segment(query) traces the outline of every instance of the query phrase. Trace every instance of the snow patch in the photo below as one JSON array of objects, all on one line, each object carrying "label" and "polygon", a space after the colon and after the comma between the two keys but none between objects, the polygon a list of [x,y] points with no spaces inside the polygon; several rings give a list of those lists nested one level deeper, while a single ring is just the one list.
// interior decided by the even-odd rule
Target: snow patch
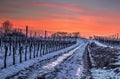
[{"label": "snow patch", "polygon": [[[13,65],[4,69],[1,69],[0,72],[0,77],[1,79],[5,79],[7,77],[17,74],[19,71],[24,70],[26,69],[24,68],[27,68],[31,66],[36,62],[37,62],[47,59],[52,58],[52,57],[61,53],[68,52],[69,50],[74,48],[80,44],[78,43],[76,44],[71,46],[64,49],[58,50],[60,51],[52,52],[50,53],[41,57],[40,57],[33,59],[23,62],[20,64]],[[81,42],[83,41],[78,41]],[[11,59],[10,60],[11,62]]]},{"label": "snow patch", "polygon": [[94,68],[92,69],[91,70],[93,78],[94,79],[120,79],[120,74],[117,74],[112,71],[113,70],[109,70],[97,69]]}]

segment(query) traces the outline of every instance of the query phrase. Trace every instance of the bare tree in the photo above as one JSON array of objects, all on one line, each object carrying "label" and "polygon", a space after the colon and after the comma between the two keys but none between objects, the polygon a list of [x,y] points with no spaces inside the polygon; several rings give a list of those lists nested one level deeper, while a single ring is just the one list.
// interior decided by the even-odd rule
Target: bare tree
[{"label": "bare tree", "polygon": [[7,34],[10,33],[11,29],[12,31],[12,26],[13,26],[11,22],[8,20],[6,20],[6,21],[2,23],[2,25],[1,30],[3,34]]},{"label": "bare tree", "polygon": [[68,33],[66,32],[57,32],[51,35],[53,37],[58,37],[56,38],[61,37],[63,37],[61,38],[69,36],[68,35]]},{"label": "bare tree", "polygon": [[74,32],[72,33],[73,37],[78,38],[80,35],[80,33],[78,32]]}]

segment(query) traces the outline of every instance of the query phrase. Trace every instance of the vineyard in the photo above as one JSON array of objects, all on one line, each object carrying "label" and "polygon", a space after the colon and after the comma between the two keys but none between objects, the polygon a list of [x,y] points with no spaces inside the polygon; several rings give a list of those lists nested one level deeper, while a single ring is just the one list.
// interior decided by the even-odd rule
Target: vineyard
[{"label": "vineyard", "polygon": [[120,41],[120,40],[117,35],[116,37],[114,36],[115,37],[111,36],[113,37],[103,36],[94,36],[94,40],[96,40],[107,45],[115,47],[113,46],[118,47],[119,47]]},{"label": "vineyard", "polygon": [[119,44],[120,42],[118,38],[111,38],[98,36],[94,36],[94,39],[92,40],[87,39],[80,37],[79,32],[67,33],[69,32],[58,32],[42,30],[32,31],[34,30],[29,30],[28,26],[27,25],[25,29],[12,29],[9,31],[8,29],[4,29],[0,30],[0,63],[0,79],[119,79],[120,71],[119,67],[120,67],[119,59],[120,57],[120,51]]},{"label": "vineyard", "polygon": [[[7,66],[14,65],[18,63],[21,63],[28,60],[32,58],[35,58],[39,56],[45,55],[51,52],[65,48],[70,46],[76,43],[76,41],[74,40],[70,40],[66,39],[68,40],[60,39],[61,40],[57,39],[54,39],[50,38],[52,39],[36,38],[20,38],[14,37],[16,38],[12,38],[8,37],[10,38],[1,38],[1,42],[0,46],[1,50],[1,63],[4,59],[4,65],[2,62],[1,68],[6,68]],[[12,62],[11,60],[12,58]]]},{"label": "vineyard", "polygon": [[[46,34],[43,35],[38,37],[37,35],[36,37],[36,31],[35,34],[32,38],[32,36],[28,36],[28,27],[26,27],[26,36],[25,34],[20,32],[16,32],[12,34],[8,34],[5,36],[1,36],[0,41],[0,62],[1,60],[0,67],[1,69],[11,66],[11,65],[15,65],[31,59],[33,58],[40,57],[42,56],[58,50],[63,49],[72,45],[76,43],[76,38],[64,37],[55,37],[55,33],[54,36],[50,36],[49,32],[45,31],[44,33]],[[49,34],[49,36],[45,35],[48,34]]]}]

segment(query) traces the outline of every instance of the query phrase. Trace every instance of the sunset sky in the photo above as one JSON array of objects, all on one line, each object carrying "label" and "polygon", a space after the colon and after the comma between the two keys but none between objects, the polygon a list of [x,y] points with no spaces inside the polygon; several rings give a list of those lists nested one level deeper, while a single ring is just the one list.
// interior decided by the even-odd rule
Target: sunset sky
[{"label": "sunset sky", "polygon": [[26,25],[29,25],[30,29],[35,30],[41,30],[60,31],[74,32],[76,31],[81,32],[82,35],[87,37],[93,35],[109,35],[117,33],[120,33],[120,0],[0,0],[0,24],[4,22],[5,20],[9,20],[13,23],[14,27],[25,28]]}]

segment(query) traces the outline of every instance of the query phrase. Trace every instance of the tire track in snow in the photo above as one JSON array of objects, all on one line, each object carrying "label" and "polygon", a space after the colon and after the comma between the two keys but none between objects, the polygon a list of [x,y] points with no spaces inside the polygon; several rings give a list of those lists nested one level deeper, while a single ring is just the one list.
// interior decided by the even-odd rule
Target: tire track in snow
[{"label": "tire track in snow", "polygon": [[70,55],[59,64],[57,66],[53,67],[54,69],[50,72],[46,74],[42,75],[38,75],[40,76],[37,78],[49,79],[79,79],[81,77],[82,69],[82,57],[84,50],[86,46],[86,44],[83,44],[81,45]]},{"label": "tire track in snow", "polygon": [[[32,79],[45,77],[46,75],[47,74],[52,73],[56,71],[56,68],[55,67],[59,65],[63,62],[68,58],[74,54],[82,45],[79,45],[79,46],[72,50],[67,53],[66,53],[59,57],[53,62],[46,64],[48,65],[42,66],[43,67],[39,69],[31,76],[29,77],[32,78]],[[43,78],[43,79],[44,79],[45,78]],[[49,79],[50,79],[50,78],[49,77]]]},{"label": "tire track in snow", "polygon": [[[51,53],[48,55],[44,56],[36,61],[35,62],[34,64],[29,66],[30,67],[27,67],[20,71],[12,75],[7,77],[7,78],[12,79],[20,79],[18,78],[22,79],[20,78],[25,79],[27,79],[25,78],[32,79],[28,76],[32,76],[30,75],[32,74],[39,70],[40,68],[43,68],[41,67],[47,64],[47,63],[54,62],[57,58],[70,51],[76,48],[77,46],[78,48],[78,44],[74,45],[65,49],[63,49],[59,51]],[[44,71],[41,69],[41,73],[42,72]]]},{"label": "tire track in snow", "polygon": [[86,45],[87,44],[83,44],[75,53],[64,62],[59,66],[56,68],[61,69],[60,72],[58,72],[57,76],[53,79],[80,79],[82,72],[82,68],[83,70],[82,65],[82,58]]}]

